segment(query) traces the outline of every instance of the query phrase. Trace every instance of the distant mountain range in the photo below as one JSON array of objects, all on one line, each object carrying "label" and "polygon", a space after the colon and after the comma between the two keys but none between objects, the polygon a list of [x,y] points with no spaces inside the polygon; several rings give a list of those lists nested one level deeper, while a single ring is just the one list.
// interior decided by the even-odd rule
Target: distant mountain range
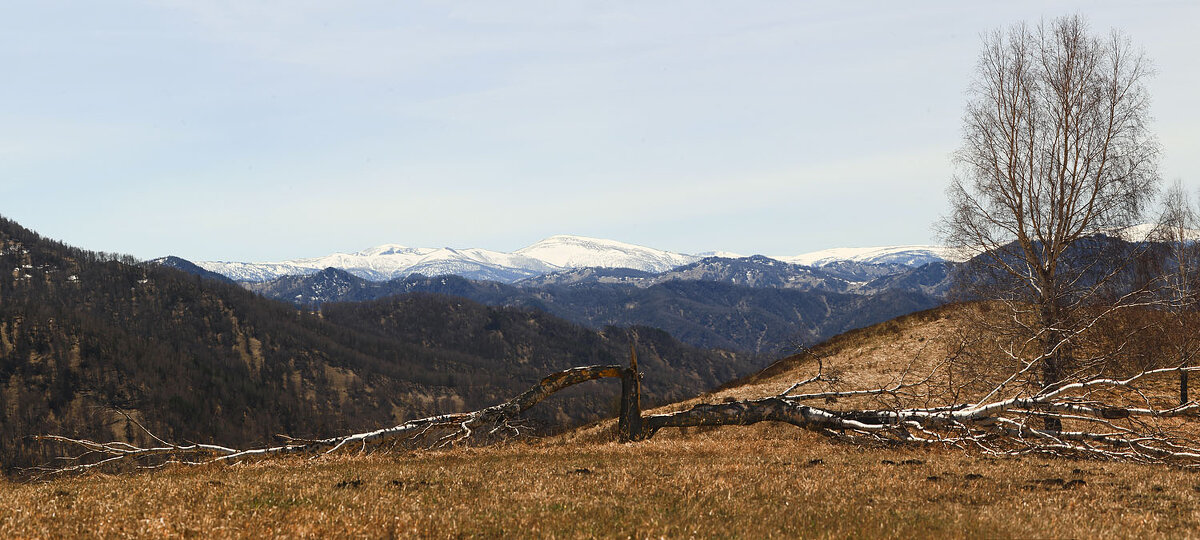
[{"label": "distant mountain range", "polygon": [[[710,252],[698,255],[683,254],[615,241],[559,234],[510,253],[481,249],[419,248],[388,244],[354,252],[276,262],[195,261],[198,267],[240,282],[263,282],[284,276],[311,275],[328,268],[336,268],[370,281],[385,281],[419,274],[428,276],[455,275],[470,279],[512,283],[539,276],[587,268],[626,269],[658,274],[700,261],[712,255],[733,259],[742,257],[728,252]],[[963,260],[948,248],[937,246],[897,246],[868,248],[838,248],[799,255],[769,257],[780,262],[816,267],[825,267],[845,262],[873,265],[897,265],[915,267],[932,262]]]},{"label": "distant mountain range", "polygon": [[224,262],[191,262],[171,256],[154,262],[206,277],[222,276],[266,297],[313,308],[334,302],[359,302],[415,293],[435,293],[461,297],[488,305],[537,309],[592,328],[636,325],[660,328],[691,346],[773,355],[792,346],[811,344],[845,331],[944,303],[950,284],[950,272],[958,257],[947,247],[918,245],[868,248],[839,248],[786,257],[744,256],[722,251],[693,256],[610,240],[559,235],[509,253],[481,249],[415,248],[389,244],[352,253],[272,263]]},{"label": "distant mountain range", "polygon": [[896,264],[880,265],[842,261],[820,268],[790,264],[766,257],[758,256],[735,259],[710,257],[660,273],[624,268],[586,267],[532,277],[510,284],[451,275],[433,276],[414,275],[381,282],[367,280],[333,267],[306,276],[286,276],[263,282],[243,283],[247,288],[267,297],[313,307],[333,302],[355,302],[416,293],[432,293],[462,297],[488,305],[536,309],[597,329],[610,325],[637,325],[661,328],[689,345],[771,355],[792,346],[812,344],[844,331],[942,304],[949,288],[951,263],[937,262],[914,268]]}]

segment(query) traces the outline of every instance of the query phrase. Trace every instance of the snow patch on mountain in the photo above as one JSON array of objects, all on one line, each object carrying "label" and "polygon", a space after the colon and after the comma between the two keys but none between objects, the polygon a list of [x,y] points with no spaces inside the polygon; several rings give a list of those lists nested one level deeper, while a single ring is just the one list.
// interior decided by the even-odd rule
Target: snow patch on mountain
[{"label": "snow patch on mountain", "polygon": [[321,269],[304,267],[284,262],[253,263],[228,261],[197,261],[193,263],[206,270],[220,274],[236,281],[261,282],[270,280],[285,275],[309,275],[317,273]]},{"label": "snow patch on mountain", "polygon": [[279,262],[254,263],[218,261],[195,263],[204,269],[223,274],[237,281],[261,282],[285,275],[312,275],[326,268],[339,268],[359,277],[374,281],[384,281],[419,273],[427,275],[455,274],[474,279],[489,279],[507,282],[560,269],[536,259],[516,254],[479,249],[429,248],[412,248],[395,244],[387,244],[352,253],[337,253],[326,256]]},{"label": "snow patch on mountain", "polygon": [[708,251],[695,254],[699,257],[704,258],[713,257],[731,259],[740,259],[745,258],[748,256],[734,252],[715,250],[717,251]]},{"label": "snow patch on mountain", "polygon": [[871,264],[899,264],[907,266],[920,266],[931,262],[948,261],[960,262],[967,259],[958,250],[946,246],[924,245],[870,247],[860,248],[835,248],[812,252],[794,256],[775,256],[771,258],[785,262],[807,266],[822,267],[838,261],[847,261]]},{"label": "snow patch on mountain", "polygon": [[514,252],[517,254],[537,259],[551,265],[564,268],[598,267],[607,268],[628,268],[657,273],[700,260],[701,257],[677,253],[609,240],[567,235],[556,235]]}]

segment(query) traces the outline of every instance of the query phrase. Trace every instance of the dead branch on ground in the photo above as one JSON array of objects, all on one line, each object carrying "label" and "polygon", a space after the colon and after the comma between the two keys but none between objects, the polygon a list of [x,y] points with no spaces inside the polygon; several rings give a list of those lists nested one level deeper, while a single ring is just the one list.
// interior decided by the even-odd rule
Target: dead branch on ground
[{"label": "dead branch on ground", "polygon": [[[1034,395],[1017,395],[1000,399],[1003,387],[987,394],[987,400],[970,403],[953,403],[942,406],[908,408],[900,407],[837,409],[810,404],[818,399],[828,403],[867,396],[894,398],[894,403],[928,396],[914,391],[929,379],[908,383],[903,380],[882,388],[819,392],[803,395],[782,394],[766,398],[697,405],[687,410],[643,417],[641,439],[651,438],[660,429],[671,427],[749,425],[764,421],[782,422],[839,439],[862,443],[934,445],[977,450],[996,455],[1042,454],[1200,467],[1200,444],[1193,425],[1190,433],[1180,420],[1200,418],[1200,403],[1192,401],[1176,406],[1161,406],[1144,384],[1156,377],[1174,377],[1200,368],[1180,367],[1146,370],[1124,378],[1095,377],[1052,387]],[[1066,428],[1059,430],[1044,430],[1045,418],[1059,419]]]},{"label": "dead branch on ground", "polygon": [[127,415],[126,417],[148,435],[156,445],[142,447],[121,441],[99,442],[56,435],[41,435],[34,439],[81,449],[81,454],[59,457],[54,463],[33,468],[28,471],[39,477],[82,472],[108,466],[131,464],[141,468],[156,468],[171,463],[196,464],[218,462],[234,462],[241,459],[274,455],[305,453],[329,454],[344,449],[362,449],[388,441],[427,442],[429,447],[445,447],[464,442],[478,435],[504,436],[518,434],[522,429],[518,421],[520,414],[556,392],[579,383],[602,378],[619,377],[626,381],[629,370],[617,365],[597,365],[573,368],[555,373],[544,378],[525,392],[503,403],[475,411],[440,415],[411,420],[394,426],[371,431],[315,440],[290,439],[288,444],[256,448],[242,449],[210,444],[176,444],[165,441]]}]

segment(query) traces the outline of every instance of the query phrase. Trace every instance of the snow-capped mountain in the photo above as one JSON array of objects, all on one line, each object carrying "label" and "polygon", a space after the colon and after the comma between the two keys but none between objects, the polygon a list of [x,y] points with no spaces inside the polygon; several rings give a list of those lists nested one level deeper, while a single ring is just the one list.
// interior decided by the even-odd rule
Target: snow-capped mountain
[{"label": "snow-capped mountain", "polygon": [[530,257],[560,268],[580,268],[589,267],[612,268],[627,268],[657,273],[700,260],[699,256],[676,253],[614,241],[577,236],[560,235],[549,237],[530,246],[517,250],[515,254]]},{"label": "snow-capped mountain", "polygon": [[[248,262],[204,261],[195,263],[198,267],[244,282],[262,282],[286,275],[311,275],[327,268],[337,268],[371,281],[385,281],[417,274],[431,276],[452,274],[471,279],[510,283],[536,276],[585,268],[627,269],[658,274],[714,256],[726,259],[743,259],[741,255],[722,251],[711,251],[696,255],[678,253],[610,240],[558,234],[511,253],[475,248],[466,249],[409,247],[397,244],[386,244],[354,252],[276,262]],[[952,249],[940,246],[896,246],[867,248],[836,248],[794,256],[778,256],[770,258],[787,263],[823,268],[839,262],[879,265],[919,266],[930,262],[963,260]]]},{"label": "snow-capped mountain", "polygon": [[948,261],[960,262],[966,260],[955,249],[945,246],[923,245],[910,245],[907,246],[871,247],[863,248],[834,248],[792,256],[775,256],[771,258],[785,262],[807,266],[822,267],[837,262],[846,261],[870,264],[898,264],[911,267],[920,266],[931,262]]},{"label": "snow-capped mountain", "polygon": [[260,282],[286,275],[311,275],[329,267],[342,269],[356,276],[373,281],[384,281],[414,274],[435,275],[453,274],[473,279],[508,282],[567,269],[588,267],[627,268],[652,272],[661,272],[696,261],[701,257],[676,253],[614,241],[576,236],[559,235],[551,237],[511,253],[483,249],[417,248],[389,243],[353,253],[337,253],[327,256],[266,263],[211,261],[195,263],[200,267],[229,277],[237,281]]},{"label": "snow-capped mountain", "polygon": [[259,263],[217,261],[195,263],[202,268],[225,275],[237,281],[260,282],[286,275],[310,275],[327,268],[339,268],[359,277],[373,281],[384,281],[417,273],[428,275],[457,274],[469,278],[508,282],[561,269],[537,259],[517,254],[478,249],[430,248],[416,248],[393,244],[387,244],[352,253],[337,253],[322,257],[307,258],[288,261]]}]

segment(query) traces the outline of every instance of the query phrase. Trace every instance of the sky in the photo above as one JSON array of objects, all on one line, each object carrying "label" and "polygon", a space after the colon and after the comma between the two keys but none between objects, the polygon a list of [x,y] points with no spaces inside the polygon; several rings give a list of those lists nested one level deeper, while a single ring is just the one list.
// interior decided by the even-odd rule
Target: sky
[{"label": "sky", "polygon": [[175,255],[194,260],[270,261],[354,251],[385,243],[425,247],[474,247],[511,251],[558,233],[600,237],[686,253],[710,251],[791,255],[828,248],[937,243],[933,225],[946,209],[945,190],[954,172],[951,156],[960,143],[965,97],[985,31],[1080,12],[1097,32],[1120,28],[1154,63],[1152,126],[1162,148],[1162,178],[1200,188],[1200,31],[1200,2],[1007,2],[585,1],[329,2],[228,0],[132,2],[0,1],[0,215],[75,246],[148,258]]}]

